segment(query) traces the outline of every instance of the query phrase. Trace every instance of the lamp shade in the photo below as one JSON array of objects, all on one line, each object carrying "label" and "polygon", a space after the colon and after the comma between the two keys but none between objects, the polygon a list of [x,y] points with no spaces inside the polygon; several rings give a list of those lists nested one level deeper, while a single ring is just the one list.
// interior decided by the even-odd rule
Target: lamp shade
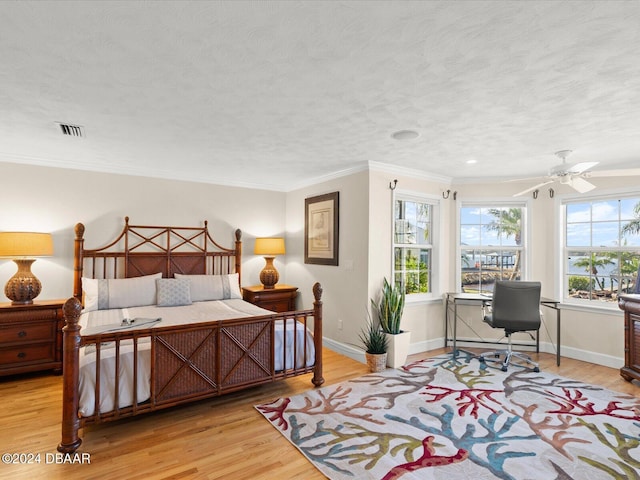
[{"label": "lamp shade", "polygon": [[9,258],[30,258],[53,255],[53,243],[51,233],[25,232],[0,232],[0,257]]},{"label": "lamp shade", "polygon": [[284,238],[278,237],[272,237],[270,238],[256,238],[255,243],[254,250],[254,254],[259,255],[272,256],[285,254],[285,245]]}]

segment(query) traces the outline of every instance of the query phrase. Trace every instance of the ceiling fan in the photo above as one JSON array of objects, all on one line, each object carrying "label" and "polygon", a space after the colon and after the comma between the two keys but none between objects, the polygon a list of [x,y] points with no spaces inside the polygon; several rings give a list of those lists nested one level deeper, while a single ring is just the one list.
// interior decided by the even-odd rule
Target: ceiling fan
[{"label": "ceiling fan", "polygon": [[556,182],[569,186],[580,193],[586,193],[597,187],[585,179],[591,177],[621,176],[640,175],[640,169],[613,170],[592,172],[591,169],[600,162],[583,162],[572,164],[567,162],[567,157],[573,152],[570,150],[560,150],[554,154],[563,162],[550,169],[548,175],[540,178],[544,178],[544,181],[526,189],[513,195],[515,197],[523,195],[529,192],[534,191],[545,185]]}]

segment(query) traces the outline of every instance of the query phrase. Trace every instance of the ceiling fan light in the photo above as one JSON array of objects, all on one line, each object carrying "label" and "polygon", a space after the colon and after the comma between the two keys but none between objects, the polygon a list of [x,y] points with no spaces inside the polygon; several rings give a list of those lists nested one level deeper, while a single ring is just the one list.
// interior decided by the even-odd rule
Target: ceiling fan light
[{"label": "ceiling fan light", "polygon": [[559,177],[559,183],[566,185],[572,185],[572,177],[569,175],[563,175]]}]

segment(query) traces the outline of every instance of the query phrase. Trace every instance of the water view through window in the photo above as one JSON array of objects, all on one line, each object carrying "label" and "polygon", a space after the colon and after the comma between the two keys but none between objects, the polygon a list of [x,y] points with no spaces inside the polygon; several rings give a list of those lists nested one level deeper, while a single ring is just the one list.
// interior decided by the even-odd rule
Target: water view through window
[{"label": "water view through window", "polygon": [[462,292],[492,292],[495,280],[520,280],[522,275],[523,258],[525,251],[523,245],[523,221],[524,207],[519,205],[463,205],[460,211],[460,238],[461,272],[460,283]]},{"label": "water view through window", "polygon": [[638,270],[640,262],[640,197],[602,199],[574,202],[568,202],[564,205],[565,213],[564,258],[565,296],[570,299],[603,302],[616,302],[619,294],[636,292],[637,288]]}]

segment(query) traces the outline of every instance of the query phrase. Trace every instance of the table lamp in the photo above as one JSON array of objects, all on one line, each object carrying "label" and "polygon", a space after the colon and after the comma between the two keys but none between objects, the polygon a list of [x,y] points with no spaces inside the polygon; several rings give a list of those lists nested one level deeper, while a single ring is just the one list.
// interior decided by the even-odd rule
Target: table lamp
[{"label": "table lamp", "polygon": [[285,247],[284,238],[256,238],[254,250],[254,254],[265,256],[266,264],[260,273],[260,280],[265,290],[266,289],[273,289],[279,278],[278,272],[274,266],[273,261],[276,255],[280,255],[285,254]]},{"label": "table lamp", "polygon": [[0,257],[12,259],[17,264],[18,270],[9,280],[5,286],[5,296],[11,300],[13,305],[26,304],[31,304],[41,291],[41,282],[31,273],[31,264],[35,261],[35,257],[48,256],[53,255],[53,244],[51,234],[47,233],[25,232],[0,232]]}]

